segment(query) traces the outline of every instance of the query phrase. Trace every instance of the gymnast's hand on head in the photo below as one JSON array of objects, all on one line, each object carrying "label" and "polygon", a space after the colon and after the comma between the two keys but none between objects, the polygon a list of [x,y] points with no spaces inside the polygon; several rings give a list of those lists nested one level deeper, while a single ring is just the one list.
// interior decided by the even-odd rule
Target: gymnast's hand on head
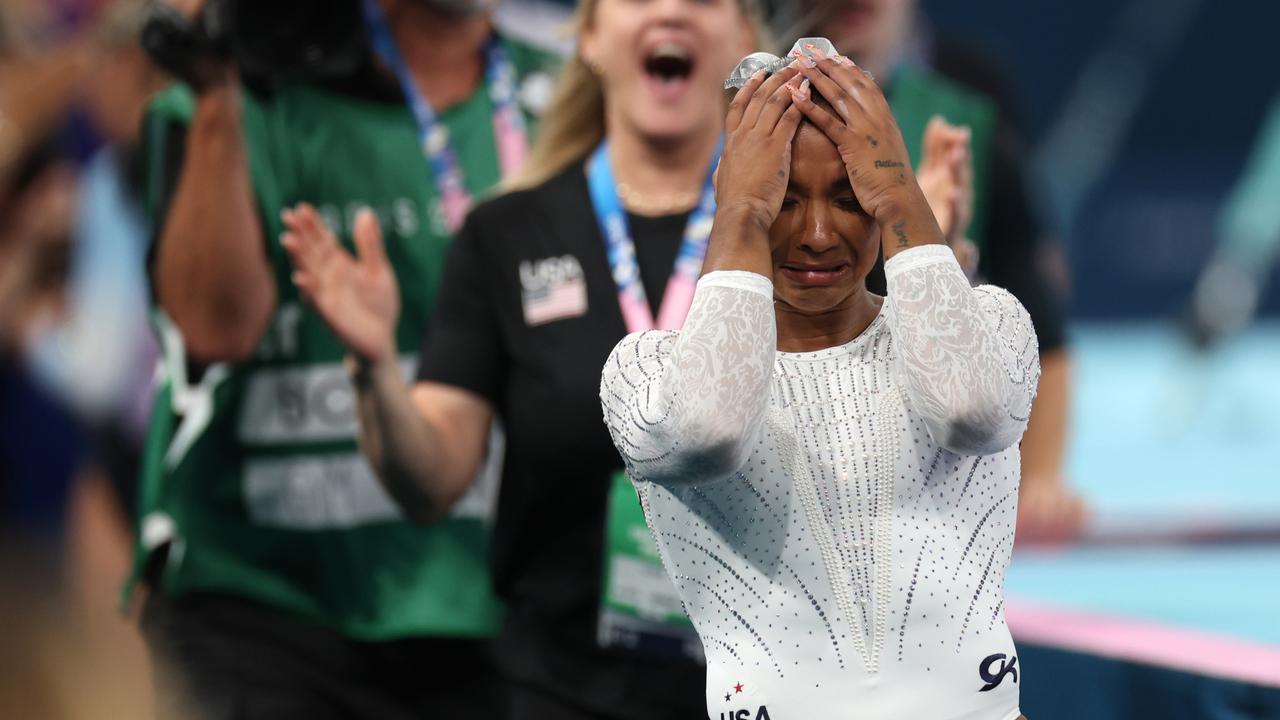
[{"label": "gymnast's hand on head", "polygon": [[790,171],[792,141],[803,116],[793,103],[793,94],[801,79],[793,64],[767,78],[760,71],[740,89],[730,105],[725,124],[725,143],[715,177],[717,209],[715,224],[704,263],[704,272],[719,270],[745,270],[772,277],[772,265],[769,258],[768,232],[780,210],[787,188]]},{"label": "gymnast's hand on head", "polygon": [[794,105],[835,144],[845,165],[854,193],[863,209],[881,225],[885,259],[903,250],[920,245],[944,243],[944,239],[936,218],[915,177],[900,129],[879,86],[849,59],[841,57],[828,57],[813,45],[808,50],[816,62],[801,60],[799,70],[812,84],[812,89],[829,102],[832,112],[819,105],[805,92],[796,92]]},{"label": "gymnast's hand on head", "polygon": [[767,230],[780,209],[787,186],[791,160],[791,143],[803,115],[792,105],[792,91],[802,79],[793,65],[765,78],[763,71],[752,77],[737,93],[729,108],[725,126],[726,140],[715,179],[717,206],[729,210],[743,210],[752,212],[755,219]]}]

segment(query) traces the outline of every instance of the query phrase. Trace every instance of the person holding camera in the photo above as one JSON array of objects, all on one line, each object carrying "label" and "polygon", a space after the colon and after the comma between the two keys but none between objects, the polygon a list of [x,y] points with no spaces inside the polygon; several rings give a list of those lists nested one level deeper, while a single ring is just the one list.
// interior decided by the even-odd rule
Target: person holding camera
[{"label": "person holding camera", "polygon": [[387,271],[398,279],[399,322],[390,330],[394,366],[408,374],[439,285],[444,254],[472,201],[523,164],[529,130],[554,58],[495,32],[485,0],[341,0],[321,3],[211,0],[198,16],[161,5],[142,37],[152,56],[187,81],[155,98],[144,128],[149,209],[158,229],[149,264],[165,361],[145,460],[136,573],[150,588],[141,623],[158,663],[161,717],[320,718],[498,717],[504,704],[486,640],[497,630],[502,610],[487,575],[487,482],[431,525],[414,525],[381,488],[356,446],[355,397],[343,366],[344,346],[299,298],[280,237],[285,209],[305,200],[348,245],[362,209],[378,216],[386,238]]}]

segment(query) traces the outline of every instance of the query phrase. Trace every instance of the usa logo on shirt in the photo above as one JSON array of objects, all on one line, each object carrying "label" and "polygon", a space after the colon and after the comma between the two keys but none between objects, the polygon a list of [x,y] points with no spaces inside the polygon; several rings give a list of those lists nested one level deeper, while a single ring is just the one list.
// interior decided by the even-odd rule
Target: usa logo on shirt
[{"label": "usa logo on shirt", "polygon": [[563,256],[520,262],[519,273],[522,290],[523,315],[527,325],[533,327],[561,319],[582,316],[587,312],[587,299],[585,278],[579,261],[572,254]]},{"label": "usa logo on shirt", "polygon": [[743,692],[747,689],[743,682],[739,681],[725,691],[724,698],[725,703],[736,708],[720,712],[720,720],[771,720],[767,706],[758,702],[751,702],[750,698],[758,694],[752,691]]}]

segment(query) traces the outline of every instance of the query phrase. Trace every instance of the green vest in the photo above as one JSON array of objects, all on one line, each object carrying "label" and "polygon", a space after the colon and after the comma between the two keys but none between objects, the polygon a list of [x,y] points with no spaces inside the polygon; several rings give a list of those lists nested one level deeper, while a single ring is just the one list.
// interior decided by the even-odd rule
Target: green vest
[{"label": "green vest", "polygon": [[[304,200],[316,206],[350,251],[352,220],[361,205],[377,211],[402,295],[397,339],[406,372],[410,371],[432,308],[450,238],[439,211],[436,187],[419,144],[415,122],[405,104],[361,100],[307,84],[286,85],[265,98],[244,93],[243,122],[250,174],[279,297],[274,317],[254,357],[243,364],[213,364],[197,379],[187,379],[180,334],[157,312],[165,363],[144,458],[135,580],[157,546],[170,545],[160,583],[162,592],[214,591],[249,598],[364,641],[433,635],[484,636],[496,632],[502,611],[490,585],[487,562],[488,506],[482,492],[466,498],[450,518],[429,526],[410,525],[382,489],[356,448],[352,390],[342,364],[344,349],[322,320],[302,302],[290,279],[291,266],[278,241],[283,230],[280,211]],[[488,86],[442,114],[472,197],[479,197],[500,179]],[[168,129],[191,118],[194,100],[187,89],[175,86],[152,102],[144,143],[150,177],[160,178]],[[547,86],[553,57],[507,41],[525,97]],[[161,188],[148,187],[149,202],[154,213]]]},{"label": "green vest", "polygon": [[971,129],[971,150],[974,174],[974,203],[972,221],[967,234],[980,250],[984,249],[988,206],[991,201],[987,185],[996,118],[995,106],[988,99],[949,80],[926,68],[903,65],[895,74],[887,98],[898,123],[914,166],[919,167],[925,127],[934,115],[940,115],[951,124],[967,126]]}]

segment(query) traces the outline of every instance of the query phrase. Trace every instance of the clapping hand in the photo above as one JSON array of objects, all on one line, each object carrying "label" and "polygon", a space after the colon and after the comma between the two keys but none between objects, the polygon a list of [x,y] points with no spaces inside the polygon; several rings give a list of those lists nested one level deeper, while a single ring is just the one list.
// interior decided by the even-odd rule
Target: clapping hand
[{"label": "clapping hand", "polygon": [[357,254],[353,256],[344,249],[313,207],[304,203],[281,213],[287,230],[280,239],[295,268],[292,279],[305,299],[321,316],[341,341],[358,358],[371,364],[395,358],[395,327],[399,313],[399,293],[395,275],[387,259],[376,215],[369,209],[360,210],[355,220],[354,235]]},{"label": "clapping hand", "polygon": [[973,169],[969,128],[950,125],[940,116],[934,116],[926,127],[923,142],[923,158],[917,174],[917,180],[937,220],[947,244],[951,246],[967,275],[971,278],[976,274],[978,258],[976,247],[966,236],[973,210]]}]

